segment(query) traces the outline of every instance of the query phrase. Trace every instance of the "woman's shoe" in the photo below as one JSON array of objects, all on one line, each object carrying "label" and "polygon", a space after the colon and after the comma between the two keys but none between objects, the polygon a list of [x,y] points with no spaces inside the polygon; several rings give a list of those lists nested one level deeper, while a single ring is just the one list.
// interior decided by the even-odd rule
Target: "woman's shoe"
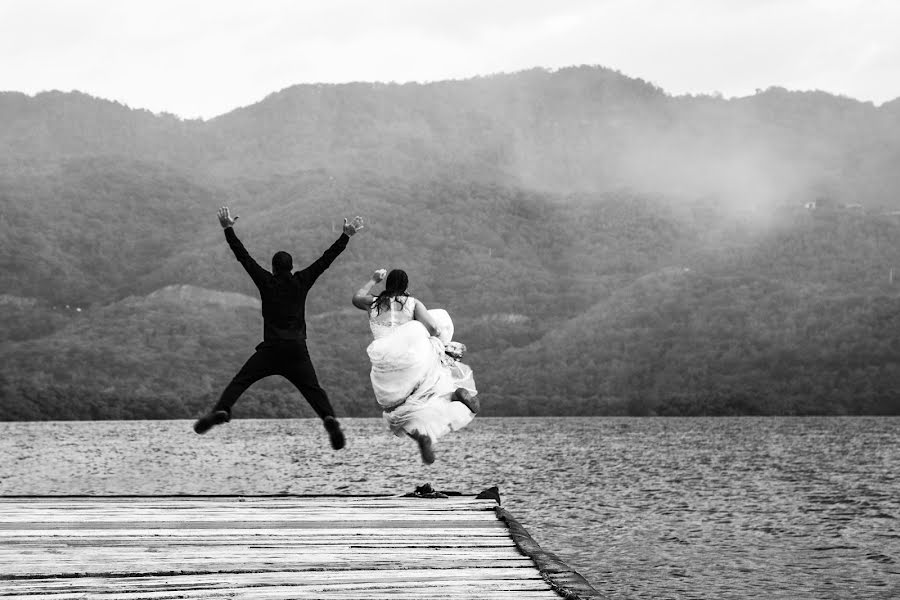
[{"label": "woman's shoe", "polygon": [[465,405],[473,414],[477,414],[480,409],[480,402],[476,396],[472,396],[468,390],[461,388],[457,388],[457,390],[452,394],[451,401],[458,401]]}]

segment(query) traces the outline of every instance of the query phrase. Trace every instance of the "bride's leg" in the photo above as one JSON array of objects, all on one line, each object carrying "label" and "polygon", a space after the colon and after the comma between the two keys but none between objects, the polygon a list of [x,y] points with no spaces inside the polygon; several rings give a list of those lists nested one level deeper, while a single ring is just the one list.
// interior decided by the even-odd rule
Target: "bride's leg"
[{"label": "bride's leg", "polygon": [[480,402],[477,396],[473,396],[464,388],[459,388],[451,395],[451,401],[458,401],[465,405],[473,414],[477,414],[480,409]]},{"label": "bride's leg", "polygon": [[422,459],[425,464],[432,464],[435,460],[435,456],[433,448],[433,442],[429,436],[415,432],[407,432],[407,434],[416,441],[419,447]]}]

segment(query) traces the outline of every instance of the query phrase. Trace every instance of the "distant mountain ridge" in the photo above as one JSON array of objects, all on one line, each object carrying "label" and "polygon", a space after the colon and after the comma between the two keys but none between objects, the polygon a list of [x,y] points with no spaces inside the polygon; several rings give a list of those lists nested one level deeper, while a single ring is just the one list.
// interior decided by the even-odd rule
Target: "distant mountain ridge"
[{"label": "distant mountain ridge", "polygon": [[[201,170],[220,178],[266,176],[319,168],[342,172],[367,168],[391,175],[437,177],[465,168],[467,176],[505,177],[509,183],[556,190],[606,190],[624,186],[643,192],[728,191],[724,181],[704,187],[690,169],[707,164],[732,171],[743,163],[751,175],[770,174],[781,184],[820,186],[822,194],[841,194],[874,176],[896,182],[885,169],[897,155],[900,103],[893,101],[879,106],[821,92],[792,92],[774,87],[752,96],[728,100],[707,96],[669,96],[653,85],[604,68],[584,66],[550,71],[538,69],[511,74],[423,84],[306,84],[289,87],[256,103],[207,121],[183,121],[171,115],[158,115],[76,93],[48,92],[32,98],[12,92],[0,93],[0,119],[6,126],[0,134],[0,156],[14,161],[85,156],[125,156]],[[865,202],[888,203],[898,208],[896,199],[873,185],[865,187]],[[789,171],[803,167],[802,177],[772,172],[784,161]]]},{"label": "distant mountain ridge", "polygon": [[[349,307],[349,297],[377,266],[408,269],[414,295],[453,312],[487,402],[499,414],[791,414],[900,411],[894,400],[897,344],[879,333],[890,329],[900,270],[900,158],[900,99],[878,106],[842,97],[772,88],[745,98],[670,96],[656,86],[601,67],[583,66],[424,84],[297,85],[209,121],[183,120],[76,93],[0,94],[0,233],[3,241],[0,316],[0,418],[190,417],[217,392],[261,334],[255,289],[224,243],[214,209],[228,203],[241,217],[236,231],[264,266],[276,249],[289,249],[298,269],[312,261],[338,236],[343,217],[362,214],[368,225],[316,285],[307,305],[318,369],[338,400],[355,414],[370,414],[364,349],[367,331],[363,314]],[[248,415],[286,416],[296,409],[292,392],[272,382],[247,404]]]}]

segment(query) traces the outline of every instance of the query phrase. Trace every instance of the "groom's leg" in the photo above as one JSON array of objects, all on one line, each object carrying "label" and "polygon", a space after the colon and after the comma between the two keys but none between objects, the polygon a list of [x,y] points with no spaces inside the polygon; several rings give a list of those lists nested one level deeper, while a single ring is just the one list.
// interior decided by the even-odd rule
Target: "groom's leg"
[{"label": "groom's leg", "polygon": [[292,383],[301,393],[322,421],[329,434],[331,446],[336,450],[343,448],[345,444],[344,435],[337,420],[325,390],[320,386],[305,344],[297,347],[296,351],[286,356],[280,373]]},{"label": "groom's leg", "polygon": [[246,389],[256,382],[265,377],[275,374],[276,370],[275,360],[270,351],[264,348],[256,351],[246,362],[223,391],[213,411],[223,410],[230,414],[233,406]]},{"label": "groom's leg", "polygon": [[288,380],[297,388],[320,418],[334,417],[335,414],[325,391],[319,384],[316,373],[305,345],[301,345],[289,355],[285,357],[285,361],[280,372]]}]

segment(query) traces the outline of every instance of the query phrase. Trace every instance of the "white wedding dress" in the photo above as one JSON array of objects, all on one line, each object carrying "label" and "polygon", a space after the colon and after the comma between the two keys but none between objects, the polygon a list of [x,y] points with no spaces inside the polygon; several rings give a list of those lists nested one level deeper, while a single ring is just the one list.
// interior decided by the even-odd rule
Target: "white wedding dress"
[{"label": "white wedding dress", "polygon": [[453,324],[448,313],[441,308],[428,311],[441,330],[441,338],[431,337],[424,325],[413,318],[416,301],[411,296],[392,300],[390,309],[385,308],[379,313],[374,309],[369,310],[369,323],[374,339],[366,349],[371,362],[370,377],[377,402],[382,407],[384,420],[395,435],[415,434],[428,436],[433,442],[446,433],[460,429],[472,421],[474,415],[464,403],[450,399],[456,388],[464,388],[474,397],[477,393],[471,368],[445,354],[444,345],[452,340]]}]

